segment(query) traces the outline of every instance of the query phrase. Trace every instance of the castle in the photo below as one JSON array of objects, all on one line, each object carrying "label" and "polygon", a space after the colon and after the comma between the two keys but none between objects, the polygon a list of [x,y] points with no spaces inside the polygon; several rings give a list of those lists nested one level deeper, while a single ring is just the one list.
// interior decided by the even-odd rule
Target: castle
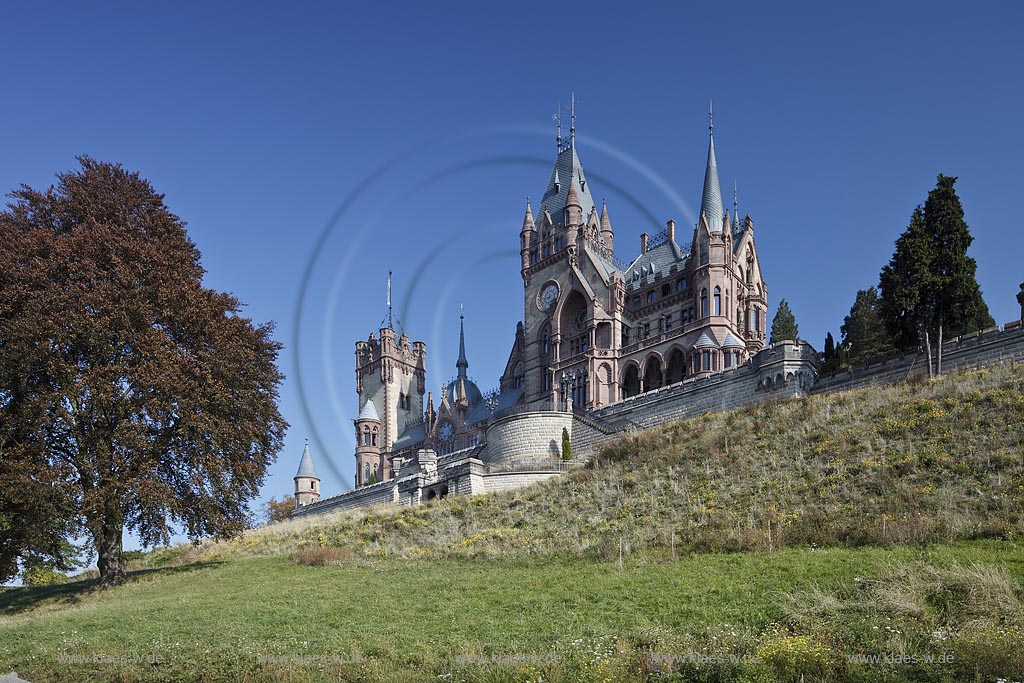
[{"label": "castle", "polygon": [[[356,373],[359,413],[355,421],[355,489],[320,501],[319,483],[307,443],[295,480],[296,516],[382,503],[414,504],[453,494],[477,494],[522,486],[556,476],[586,458],[598,444],[628,429],[644,428],[708,411],[733,408],[771,396],[794,396],[815,390],[816,352],[803,341],[785,341],[766,348],[767,294],[751,218],[723,210],[712,119],[698,222],[682,244],[672,219],[658,235],[640,234],[639,254],[629,264],[614,257],[615,235],[607,204],[598,209],[575,145],[575,113],[567,140],[558,135],[556,160],[535,214],[528,198],[519,238],[524,310],[498,390],[484,394],[469,377],[462,316],[456,377],[435,397],[426,390],[426,345],[394,330],[390,317],[378,333],[356,343]],[[568,437],[572,458],[566,462],[562,448]]]}]

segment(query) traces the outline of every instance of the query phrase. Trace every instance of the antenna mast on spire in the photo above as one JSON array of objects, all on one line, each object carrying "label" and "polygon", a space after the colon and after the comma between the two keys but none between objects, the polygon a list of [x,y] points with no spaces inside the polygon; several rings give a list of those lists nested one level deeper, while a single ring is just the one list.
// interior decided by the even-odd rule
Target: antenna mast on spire
[{"label": "antenna mast on spire", "polygon": [[571,116],[570,139],[570,147],[574,147],[575,125],[575,96],[572,92],[571,99],[570,112]]},{"label": "antenna mast on spire", "polygon": [[738,222],[738,193],[736,180],[734,178],[734,220]]},{"label": "antenna mast on spire", "polygon": [[709,133],[713,136],[713,100],[709,99]]},{"label": "antenna mast on spire", "polygon": [[392,329],[392,305],[391,294],[392,276],[392,272],[389,270],[387,285],[387,296],[388,318],[388,327]]},{"label": "antenna mast on spire", "polygon": [[556,149],[557,153],[561,153],[562,149],[561,122],[560,115],[561,117],[561,105],[558,103],[555,114],[552,116],[552,120],[556,121],[556,127],[557,131],[556,138]]}]

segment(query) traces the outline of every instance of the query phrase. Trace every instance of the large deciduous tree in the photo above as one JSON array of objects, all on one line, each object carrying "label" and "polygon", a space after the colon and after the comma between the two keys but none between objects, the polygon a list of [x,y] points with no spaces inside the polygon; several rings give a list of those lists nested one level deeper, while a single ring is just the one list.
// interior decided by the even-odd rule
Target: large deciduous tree
[{"label": "large deciduous tree", "polygon": [[794,316],[786,300],[781,299],[777,311],[772,323],[770,337],[770,343],[773,343],[784,340],[798,340],[798,327]]},{"label": "large deciduous tree", "polygon": [[954,187],[957,178],[939,174],[935,189],[930,192],[923,208],[918,206],[913,213],[907,229],[898,239],[890,263],[883,268],[880,275],[880,309],[887,328],[895,345],[900,349],[911,349],[931,340],[954,336],[986,327],[994,324],[982,296],[976,277],[976,262],[966,254],[973,238],[965,221],[963,209]]},{"label": "large deciduous tree", "polygon": [[22,185],[0,217],[0,472],[0,524],[21,529],[21,534],[0,547],[0,575],[9,576],[13,557],[60,556],[60,540],[84,535],[97,553],[102,585],[123,581],[122,532],[133,530],[146,545],[166,541],[174,528],[182,528],[190,538],[232,535],[246,527],[249,506],[281,446],[286,425],[276,405],[282,376],[275,363],[281,346],[271,338],[272,324],[257,325],[240,314],[241,304],[234,296],[203,288],[199,251],[149,182],[117,165],[81,157],[81,169],[58,175],[58,183],[44,192]]},{"label": "large deciduous tree", "polygon": [[894,349],[879,310],[879,301],[877,289],[873,286],[866,290],[859,290],[853,305],[841,328],[842,344],[848,351],[850,362],[864,362],[880,358],[892,353]]}]

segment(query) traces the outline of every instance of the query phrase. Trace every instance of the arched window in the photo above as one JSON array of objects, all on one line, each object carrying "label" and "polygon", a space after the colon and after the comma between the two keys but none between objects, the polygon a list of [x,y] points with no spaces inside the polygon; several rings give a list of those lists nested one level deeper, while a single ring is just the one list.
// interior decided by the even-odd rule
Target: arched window
[{"label": "arched window", "polygon": [[702,371],[709,371],[711,368],[711,360],[710,362],[711,355],[709,350],[706,349],[702,351]]},{"label": "arched window", "polygon": [[708,317],[708,293],[706,288],[701,290],[700,301],[700,310],[702,319]]},{"label": "arched window", "polygon": [[377,446],[378,444],[378,429],[376,428],[375,427],[371,436],[371,445],[373,446]]},{"label": "arched window", "polygon": [[755,331],[760,331],[760,321],[759,310],[756,306],[752,308],[752,315],[753,319],[752,328]]},{"label": "arched window", "polygon": [[721,305],[721,300],[722,300],[720,287],[716,286],[714,289],[713,304],[713,313],[715,316],[719,316],[722,314]]},{"label": "arched window", "polygon": [[368,426],[364,426],[363,431],[362,445],[366,446],[371,445],[371,440],[369,428]]},{"label": "arched window", "polygon": [[365,464],[364,472],[364,476],[363,483],[365,484],[369,482],[370,476],[370,469],[369,462]]},{"label": "arched window", "polygon": [[707,265],[709,261],[708,246],[706,239],[702,239],[700,246],[700,265]]},{"label": "arched window", "polygon": [[550,353],[550,338],[549,334],[545,331],[542,337],[542,354],[546,355]]}]

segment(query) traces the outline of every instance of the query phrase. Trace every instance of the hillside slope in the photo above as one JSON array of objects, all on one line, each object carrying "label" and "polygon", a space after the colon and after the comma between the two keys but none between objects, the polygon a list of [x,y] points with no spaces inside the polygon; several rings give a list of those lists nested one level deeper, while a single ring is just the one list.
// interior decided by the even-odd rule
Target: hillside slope
[{"label": "hillside slope", "polygon": [[415,508],[390,508],[303,519],[263,528],[237,541],[208,549],[219,554],[244,552],[273,553],[300,547],[332,547],[344,555],[413,558],[571,554],[609,558],[641,549],[663,552],[770,550],[793,545],[881,545],[946,542],[962,539],[1016,537],[1024,526],[1024,368],[1004,367],[953,376],[922,384],[889,386],[751,406],[722,414],[711,414],[623,438],[602,450],[591,465],[562,478],[522,490],[471,499],[454,498]]},{"label": "hillside slope", "polygon": [[911,386],[886,387],[745,408],[625,437],[604,450],[591,466],[530,489],[471,499],[453,498],[412,509],[385,508],[289,522],[256,529],[233,541],[158,549],[133,562],[128,585],[92,593],[90,582],[0,591],[0,674],[15,669],[29,681],[291,681],[612,682],[739,681],[750,683],[888,681],[900,683],[1024,680],[1024,551],[1020,542],[1024,503],[1024,369],[998,368]]}]

